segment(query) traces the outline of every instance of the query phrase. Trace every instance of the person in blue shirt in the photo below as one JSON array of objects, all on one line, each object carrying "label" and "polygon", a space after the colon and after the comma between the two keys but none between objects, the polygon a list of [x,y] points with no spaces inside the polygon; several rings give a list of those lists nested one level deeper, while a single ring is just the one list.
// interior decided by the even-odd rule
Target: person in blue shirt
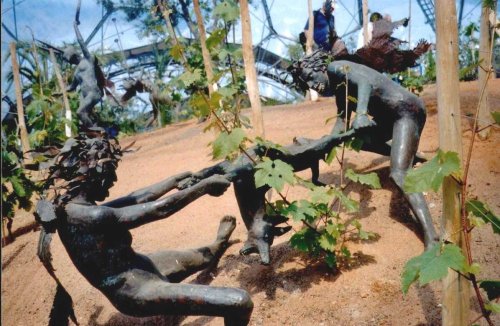
[{"label": "person in blue shirt", "polygon": [[[335,28],[335,22],[333,14],[335,1],[329,0],[325,0],[321,9],[313,12],[314,18],[314,29],[313,38],[315,43],[319,49],[325,52],[328,52],[336,57],[348,55],[348,52],[345,44],[337,34]],[[307,21],[303,32],[299,34],[299,39],[305,51],[305,44],[307,39],[306,34],[309,27],[309,21]]]}]

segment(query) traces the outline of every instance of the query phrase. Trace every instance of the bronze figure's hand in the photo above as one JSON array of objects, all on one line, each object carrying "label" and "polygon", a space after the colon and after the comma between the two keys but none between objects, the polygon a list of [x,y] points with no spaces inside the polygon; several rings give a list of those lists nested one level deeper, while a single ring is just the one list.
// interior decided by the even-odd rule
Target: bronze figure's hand
[{"label": "bronze figure's hand", "polygon": [[205,183],[207,188],[206,192],[212,196],[213,196],[217,197],[222,195],[227,189],[231,184],[231,182],[227,180],[224,176],[220,175],[214,175],[202,181],[202,183]]},{"label": "bronze figure's hand", "polygon": [[369,119],[367,114],[360,114],[362,115],[357,115],[354,120],[352,126],[355,130],[363,128],[368,127],[376,126],[376,123],[372,120]]}]

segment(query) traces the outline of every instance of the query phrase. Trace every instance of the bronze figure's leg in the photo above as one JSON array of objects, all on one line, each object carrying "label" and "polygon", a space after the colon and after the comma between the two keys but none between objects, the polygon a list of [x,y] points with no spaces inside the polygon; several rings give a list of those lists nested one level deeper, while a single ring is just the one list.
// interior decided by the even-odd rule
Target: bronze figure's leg
[{"label": "bronze figure's leg", "polygon": [[414,158],[417,151],[420,135],[420,131],[416,121],[408,116],[395,121],[393,133],[393,139],[391,153],[391,161],[390,165],[391,171],[390,177],[403,192],[409,203],[412,211],[419,221],[424,231],[424,242],[427,249],[437,238],[436,232],[432,223],[431,215],[424,197],[422,193],[405,193],[403,190],[404,179],[409,169],[412,167]]},{"label": "bronze figure's leg", "polygon": [[80,99],[80,104],[77,113],[79,119],[79,123],[84,127],[90,127],[94,126],[95,123],[91,120],[90,114],[92,111],[95,105],[100,102],[100,97],[86,96],[81,96]]},{"label": "bronze figure's leg", "polygon": [[125,281],[121,287],[112,293],[108,294],[112,303],[123,313],[139,317],[158,315],[207,315],[224,317],[225,325],[240,326],[248,324],[253,307],[253,303],[248,293],[241,289],[200,285],[170,283],[155,274],[137,269],[133,269],[121,274]]},{"label": "bronze figure's leg", "polygon": [[206,268],[219,260],[228,247],[228,242],[230,237],[236,226],[236,221],[234,217],[230,216],[224,216],[220,223],[216,239],[212,244],[204,247],[182,251],[163,251],[151,254],[147,256],[154,264],[160,273],[168,278],[172,282],[180,282],[191,275]]}]

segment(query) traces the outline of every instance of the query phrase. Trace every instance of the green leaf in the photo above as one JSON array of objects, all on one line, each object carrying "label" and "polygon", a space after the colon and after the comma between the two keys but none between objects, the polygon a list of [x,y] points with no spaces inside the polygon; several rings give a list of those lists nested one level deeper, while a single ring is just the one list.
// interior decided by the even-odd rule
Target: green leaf
[{"label": "green leaf", "polygon": [[370,233],[363,230],[359,230],[359,238],[362,240],[367,240],[371,238],[371,237]]},{"label": "green leaf", "polygon": [[335,254],[331,252],[327,252],[325,255],[325,261],[330,268],[332,268],[332,269],[336,267],[337,263],[336,259],[336,255]]},{"label": "green leaf", "polygon": [[23,184],[22,180],[15,176],[11,176],[9,180],[11,182],[14,192],[20,197],[25,197],[26,195],[26,191]]},{"label": "green leaf", "polygon": [[330,220],[326,227],[326,232],[336,239],[340,238],[341,234],[341,231],[339,225],[331,222]]},{"label": "green leaf", "polygon": [[346,257],[348,260],[351,256],[351,253],[349,249],[348,248],[344,246],[344,247],[341,248],[341,252],[345,258]]},{"label": "green leaf", "polygon": [[485,305],[485,309],[486,309],[493,312],[494,313],[500,313],[500,304],[491,302],[486,304]]},{"label": "green leaf", "polygon": [[421,255],[413,258],[408,261],[405,266],[402,275],[402,291],[406,294],[411,284],[418,280],[420,285],[424,285],[432,281],[439,280],[445,277],[448,272],[448,268],[463,272],[466,265],[466,260],[462,253],[460,248],[452,244],[447,244],[443,246],[436,244],[428,249]]},{"label": "green leaf", "polygon": [[307,228],[303,228],[303,229],[295,233],[290,239],[290,245],[294,248],[300,251],[305,252],[310,252],[313,250],[315,241],[316,241],[316,234],[311,229]]},{"label": "green leaf", "polygon": [[335,197],[335,196],[331,188],[327,186],[317,186],[312,189],[309,195],[310,199],[311,199],[312,203],[320,203],[327,204],[331,202]]},{"label": "green leaf", "polygon": [[266,157],[264,157],[262,162],[255,166],[257,170],[254,175],[256,187],[258,188],[267,185],[277,190],[277,191],[281,191],[286,183],[293,185],[296,180],[294,175],[292,166],[280,160],[272,160]]},{"label": "green leaf", "polygon": [[221,132],[217,138],[212,144],[213,150],[213,159],[227,158],[239,150],[239,147],[245,139],[245,132],[240,128],[234,128],[229,134],[225,131]]},{"label": "green leaf", "polygon": [[336,197],[338,197],[342,206],[346,209],[348,213],[354,213],[358,211],[359,211],[359,202],[356,201],[352,199],[347,196],[341,191],[333,187],[332,191]]},{"label": "green leaf", "polygon": [[491,114],[496,124],[500,124],[500,111],[494,111],[496,112],[491,112]]},{"label": "green leaf", "polygon": [[337,147],[334,147],[327,156],[325,160],[325,161],[329,166],[332,163],[335,158],[337,154]]},{"label": "green leaf", "polygon": [[445,153],[439,150],[436,156],[431,160],[425,163],[420,167],[409,171],[405,179],[404,188],[405,192],[410,193],[416,193],[430,190],[431,189],[437,192],[442,184],[445,177],[457,172],[460,170],[460,161],[456,152],[447,152]]},{"label": "green leaf", "polygon": [[213,12],[214,16],[222,18],[225,22],[230,22],[238,20],[240,15],[238,6],[237,6],[231,2],[226,0],[216,6]]},{"label": "green leaf", "polygon": [[221,44],[224,39],[226,36],[226,31],[223,29],[215,29],[206,40],[206,45],[209,50],[211,50],[215,48],[220,44]]},{"label": "green leaf", "polygon": [[182,45],[181,44],[177,44],[171,47],[170,54],[174,60],[178,61],[179,62],[182,60],[184,49]]},{"label": "green leaf", "polygon": [[229,87],[224,87],[220,88],[217,92],[221,94],[223,98],[233,98],[235,94],[237,94],[238,91],[236,87],[234,86],[227,86]]},{"label": "green leaf", "polygon": [[378,175],[374,172],[366,174],[359,174],[355,173],[352,169],[348,169],[346,172],[346,177],[355,182],[361,183],[362,184],[367,185],[375,189],[380,189],[381,187],[380,181]]},{"label": "green leaf", "polygon": [[185,87],[188,87],[193,84],[201,80],[202,78],[202,74],[200,69],[196,69],[192,72],[188,71],[186,71],[178,78],[184,83]]},{"label": "green leaf", "polygon": [[470,213],[477,217],[483,219],[487,223],[491,223],[494,233],[500,234],[500,221],[498,217],[494,215],[492,211],[483,203],[477,200],[470,200],[466,202],[466,210]]},{"label": "green leaf", "polygon": [[305,200],[301,200],[298,204],[295,202],[289,205],[283,212],[284,215],[291,215],[293,220],[297,222],[304,220],[311,221],[309,220],[314,220],[318,212],[312,207],[311,203]]},{"label": "green leaf", "polygon": [[204,97],[198,94],[194,94],[189,100],[189,104],[192,108],[196,110],[200,116],[206,116],[210,114],[211,110],[210,111],[210,106],[207,102]]},{"label": "green leaf", "polygon": [[485,280],[480,282],[479,283],[481,288],[486,291],[489,300],[494,300],[498,298],[500,298],[500,280]]},{"label": "green leaf", "polygon": [[336,243],[336,238],[334,237],[330,234],[326,232],[323,232],[319,238],[318,242],[319,242],[320,247],[327,251],[332,252],[334,252]]},{"label": "green leaf", "polygon": [[359,152],[361,149],[363,144],[363,140],[359,138],[354,138],[344,143],[346,144],[346,148],[349,148],[357,152]]},{"label": "green leaf", "polygon": [[474,216],[474,215],[469,213],[468,219],[469,219],[470,224],[476,227],[481,227],[487,223],[482,219],[482,218]]},{"label": "green leaf", "polygon": [[466,273],[477,275],[480,273],[481,267],[478,263],[474,263],[470,265],[466,264],[464,270],[465,274]]}]

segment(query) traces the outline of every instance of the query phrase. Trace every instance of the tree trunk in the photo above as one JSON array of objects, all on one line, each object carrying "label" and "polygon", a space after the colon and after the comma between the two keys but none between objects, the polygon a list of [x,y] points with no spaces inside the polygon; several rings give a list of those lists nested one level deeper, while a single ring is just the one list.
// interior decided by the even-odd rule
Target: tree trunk
[{"label": "tree trunk", "polygon": [[12,69],[14,81],[17,105],[18,125],[20,136],[23,155],[30,150],[28,134],[25,122],[25,117],[23,104],[22,89],[20,81],[19,66],[17,60],[16,43],[11,41],[10,46],[10,50],[12,65]]},{"label": "tree trunk", "polygon": [[59,86],[61,90],[65,112],[65,116],[66,120],[65,125],[65,135],[68,137],[72,137],[71,127],[71,123],[72,119],[71,110],[66,90],[66,86],[63,80],[53,49],[49,49],[50,56],[54,70]]},{"label": "tree trunk", "polygon": [[[480,106],[478,120],[478,129],[486,128],[479,132],[478,135],[479,139],[485,140],[489,137],[491,129],[490,127],[484,128],[493,122],[490,111],[489,96],[487,85],[492,74],[490,71],[493,69],[492,64],[492,35],[494,32],[494,28],[490,21],[490,15],[496,12],[496,0],[494,10],[483,5],[481,13],[480,29],[479,70],[479,90]],[[481,97],[481,95],[484,87],[484,93]]]},{"label": "tree trunk", "polygon": [[[441,0],[435,2],[436,26],[436,46],[437,90],[440,149],[444,151],[453,151],[458,153],[460,160],[462,157],[462,144],[461,140],[462,132],[460,115],[458,59],[458,30],[455,0]],[[454,271],[450,270],[443,283],[442,325],[468,325],[469,305],[469,281]],[[442,229],[448,240],[463,248],[464,244],[461,217],[461,187],[453,178],[449,177],[444,180],[443,187],[443,200]]]},{"label": "tree trunk", "polygon": [[242,29],[242,43],[243,55],[247,88],[252,109],[253,115],[253,126],[255,131],[255,135],[264,138],[264,132],[263,119],[258,85],[257,80],[252,42],[251,25],[250,17],[247,0],[240,0],[240,9]]},{"label": "tree trunk", "polygon": [[368,42],[369,37],[368,32],[368,2],[367,0],[363,0],[362,3],[363,24],[363,33],[364,45],[366,46]]},{"label": "tree trunk", "polygon": [[202,53],[208,84],[209,95],[211,96],[214,91],[213,78],[213,71],[211,59],[209,51],[206,45],[206,34],[202,14],[200,9],[199,0],[194,0],[193,3],[198,27]]}]

